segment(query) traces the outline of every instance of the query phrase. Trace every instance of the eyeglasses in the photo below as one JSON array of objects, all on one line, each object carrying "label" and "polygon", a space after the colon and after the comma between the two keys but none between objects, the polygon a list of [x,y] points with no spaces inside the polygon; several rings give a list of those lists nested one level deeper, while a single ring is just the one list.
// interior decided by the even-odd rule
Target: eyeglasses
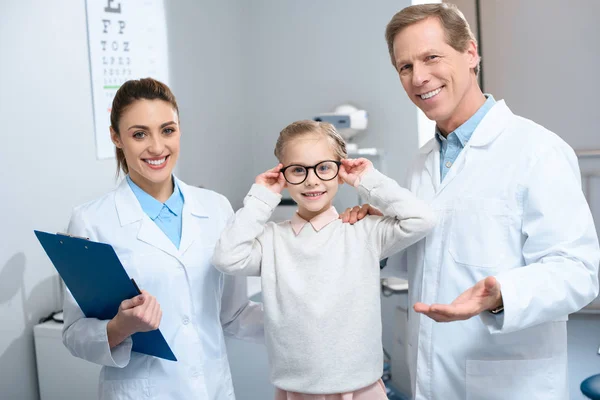
[{"label": "eyeglasses", "polygon": [[340,161],[325,160],[313,166],[290,165],[281,169],[281,171],[289,184],[298,185],[302,183],[307,179],[309,170],[312,169],[318,178],[323,181],[330,181],[337,177],[341,163]]}]

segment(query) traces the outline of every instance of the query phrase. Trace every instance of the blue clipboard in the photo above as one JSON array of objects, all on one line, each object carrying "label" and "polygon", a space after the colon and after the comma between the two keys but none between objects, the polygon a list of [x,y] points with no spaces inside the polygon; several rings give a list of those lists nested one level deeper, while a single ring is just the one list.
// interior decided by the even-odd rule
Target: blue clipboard
[{"label": "blue clipboard", "polygon": [[[123,267],[114,250],[110,245],[64,234],[54,234],[38,231],[34,231],[42,246],[86,317],[104,320],[111,319],[117,314],[119,306],[122,301],[136,296],[140,293],[135,283],[128,275]],[[132,335],[133,345],[131,350],[141,353],[173,361],[178,361],[161,333],[159,329],[153,331],[136,333]]]}]

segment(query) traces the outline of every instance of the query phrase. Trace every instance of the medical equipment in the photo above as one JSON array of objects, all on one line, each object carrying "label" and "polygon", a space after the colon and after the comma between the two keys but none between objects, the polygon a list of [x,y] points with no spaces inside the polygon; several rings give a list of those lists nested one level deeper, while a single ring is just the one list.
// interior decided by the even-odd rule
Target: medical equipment
[{"label": "medical equipment", "polygon": [[381,278],[382,294],[387,297],[393,294],[400,293],[404,293],[408,291],[408,281],[404,279],[395,276],[391,276],[386,278]]},{"label": "medical equipment", "polygon": [[352,150],[356,151],[357,145],[349,142],[353,137],[360,132],[364,131],[367,127],[368,123],[368,116],[366,110],[361,110],[350,104],[344,104],[339,106],[331,113],[325,113],[317,115],[313,119],[319,122],[327,122],[332,124],[336,128],[338,132],[347,142],[348,151]]},{"label": "medical equipment", "polygon": [[69,399],[86,399],[97,398],[99,377],[101,366],[72,356],[62,342],[62,334],[63,324],[52,320],[34,326],[33,330],[40,400],[57,400],[66,398],[65,393],[68,384]]}]

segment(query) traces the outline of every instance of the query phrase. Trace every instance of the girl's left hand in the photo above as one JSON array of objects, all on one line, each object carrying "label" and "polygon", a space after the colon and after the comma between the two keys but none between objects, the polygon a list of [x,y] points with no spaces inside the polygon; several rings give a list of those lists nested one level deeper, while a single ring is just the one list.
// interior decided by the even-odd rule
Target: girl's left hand
[{"label": "girl's left hand", "polygon": [[365,158],[360,158],[356,159],[342,159],[341,161],[342,165],[340,167],[339,175],[345,183],[355,187],[358,182],[360,178],[373,168],[373,165],[371,161]]}]

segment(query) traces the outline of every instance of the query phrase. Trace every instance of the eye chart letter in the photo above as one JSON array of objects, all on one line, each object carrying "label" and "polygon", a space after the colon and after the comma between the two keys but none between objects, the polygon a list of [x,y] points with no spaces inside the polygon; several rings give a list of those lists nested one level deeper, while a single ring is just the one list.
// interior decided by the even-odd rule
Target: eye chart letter
[{"label": "eye chart letter", "polygon": [[93,106],[97,155],[98,159],[115,158],[114,147],[110,137],[110,114],[113,98],[118,88],[127,80],[151,77],[168,84],[168,56],[166,24],[163,0],[86,0],[86,5]]}]

